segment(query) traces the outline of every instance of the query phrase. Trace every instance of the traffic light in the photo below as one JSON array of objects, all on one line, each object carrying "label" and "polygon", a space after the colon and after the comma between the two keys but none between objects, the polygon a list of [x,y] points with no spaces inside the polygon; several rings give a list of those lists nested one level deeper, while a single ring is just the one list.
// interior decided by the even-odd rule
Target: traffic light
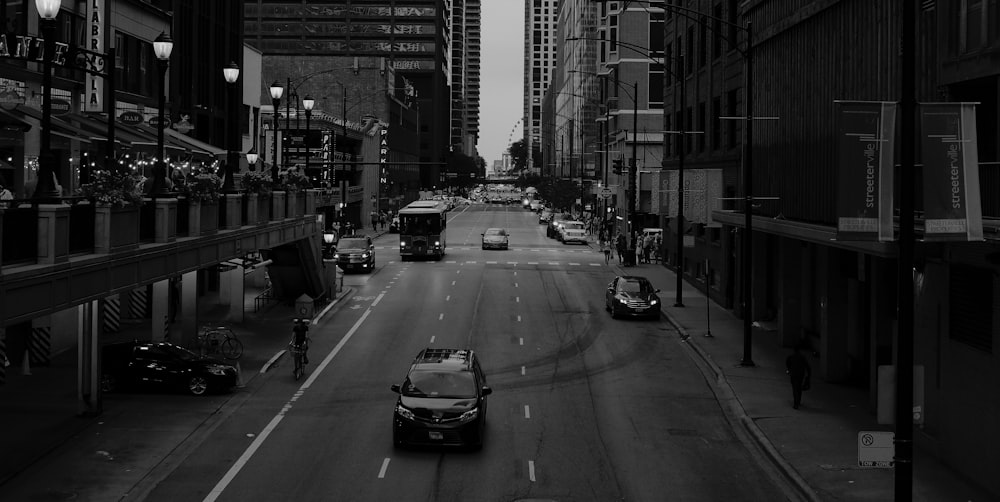
[{"label": "traffic light", "polygon": [[620,159],[615,159],[612,161],[613,165],[613,172],[618,175],[622,174],[623,165],[623,161]]}]

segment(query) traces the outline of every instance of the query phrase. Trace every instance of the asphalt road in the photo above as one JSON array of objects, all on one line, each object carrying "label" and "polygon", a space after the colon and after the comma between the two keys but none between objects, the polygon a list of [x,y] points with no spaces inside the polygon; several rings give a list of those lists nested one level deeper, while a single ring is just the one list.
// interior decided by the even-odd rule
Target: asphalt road
[{"label": "asphalt road", "polygon": [[[159,471],[143,491],[127,492],[128,487],[104,487],[124,500],[315,501],[628,501],[785,500],[785,495],[735,435],[702,372],[667,321],[612,320],[604,309],[603,290],[615,273],[597,252],[586,246],[565,246],[547,237],[535,214],[516,206],[472,205],[450,212],[446,256],[441,262],[402,262],[396,252],[398,239],[393,233],[377,239],[376,269],[371,275],[348,275],[344,280],[355,292],[313,328],[307,379],[293,381],[286,358],[238,397],[221,403],[181,450],[157,451],[154,444],[136,450],[154,454]],[[427,346],[471,348],[477,352],[494,393],[489,397],[486,443],[482,451],[396,450],[391,442],[391,419],[396,397],[389,385],[401,382],[414,355]],[[508,227],[512,237],[509,251],[481,251],[480,234],[488,227]],[[202,412],[215,403],[199,402]]]}]

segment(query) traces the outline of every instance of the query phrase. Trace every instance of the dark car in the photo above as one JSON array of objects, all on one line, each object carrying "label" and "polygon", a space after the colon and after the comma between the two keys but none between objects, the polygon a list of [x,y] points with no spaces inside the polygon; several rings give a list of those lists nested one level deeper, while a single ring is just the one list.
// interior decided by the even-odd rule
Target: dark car
[{"label": "dark car", "polygon": [[371,237],[367,236],[352,235],[354,236],[342,237],[337,243],[334,259],[339,267],[344,271],[353,270],[361,270],[369,272],[373,270],[375,262],[375,255],[374,246]]},{"label": "dark car", "polygon": [[640,276],[617,276],[608,286],[606,292],[606,308],[614,319],[621,316],[644,317],[654,319],[659,319],[661,303],[657,294],[660,290],[653,287],[649,280]]},{"label": "dark car", "polygon": [[238,383],[237,367],[222,361],[201,356],[185,348],[166,342],[123,342],[104,345],[102,349],[102,371],[101,388],[105,392],[142,387],[157,387],[169,389],[183,390],[194,395],[202,395],[210,391],[227,391],[233,389]]},{"label": "dark car", "polygon": [[418,354],[411,365],[405,379],[401,385],[392,385],[391,390],[399,394],[393,416],[393,442],[396,447],[408,445],[439,446],[470,446],[477,449],[482,447],[486,422],[487,396],[492,393],[475,353],[471,350],[457,349],[438,349],[426,348]]}]

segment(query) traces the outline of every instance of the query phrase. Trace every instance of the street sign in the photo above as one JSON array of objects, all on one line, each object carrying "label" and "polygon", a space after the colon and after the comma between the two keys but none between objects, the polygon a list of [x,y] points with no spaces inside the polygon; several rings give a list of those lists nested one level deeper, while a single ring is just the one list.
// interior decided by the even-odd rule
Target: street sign
[{"label": "street sign", "polygon": [[894,433],[887,431],[860,431],[858,434],[858,463],[859,467],[875,468],[892,468],[894,465],[895,450],[894,445]]},{"label": "street sign", "polygon": [[609,199],[611,198],[613,193],[612,189],[607,187],[602,187],[599,192],[598,195],[601,199]]}]

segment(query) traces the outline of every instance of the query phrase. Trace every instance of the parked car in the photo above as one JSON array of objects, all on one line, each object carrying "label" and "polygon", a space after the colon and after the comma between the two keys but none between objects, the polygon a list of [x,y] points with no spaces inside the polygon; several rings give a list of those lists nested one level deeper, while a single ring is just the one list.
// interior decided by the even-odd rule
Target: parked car
[{"label": "parked car", "polygon": [[104,345],[102,349],[101,375],[101,387],[103,392],[112,392],[131,388],[154,387],[182,390],[194,395],[202,395],[210,391],[227,391],[232,389],[238,384],[238,376],[236,367],[220,360],[201,356],[183,347],[166,342],[121,342]]},{"label": "parked car", "polygon": [[545,224],[549,223],[552,217],[551,211],[544,210],[539,213],[538,220],[538,224]]},{"label": "parked car", "polygon": [[509,235],[506,229],[500,228],[490,228],[480,235],[482,235],[482,249],[502,249],[507,250],[509,247]]},{"label": "parked car", "polygon": [[563,227],[561,231],[561,237],[559,240],[564,244],[574,243],[588,244],[586,233],[583,229],[571,228],[567,228]]},{"label": "parked car", "polygon": [[654,288],[647,278],[640,276],[617,276],[609,284],[606,290],[606,310],[611,313],[612,319],[621,316],[643,317],[657,320],[660,316],[661,301],[657,294],[661,290]]},{"label": "parked car", "polygon": [[353,235],[348,237],[342,237],[337,243],[334,259],[339,267],[346,272],[349,270],[359,270],[370,272],[373,270],[375,262],[375,252],[371,236],[365,236]]},{"label": "parked car", "polygon": [[565,231],[569,229],[585,231],[585,223],[580,221],[570,220],[565,220],[558,222],[557,230],[556,239],[560,241],[564,241],[565,235]]},{"label": "parked car", "polygon": [[399,395],[394,411],[393,422],[393,443],[395,447],[410,445],[442,445],[459,446],[466,445],[479,449],[483,444],[486,422],[487,398],[492,392],[475,353],[471,350],[427,348],[419,352],[413,361],[402,384],[393,384],[390,389]]}]

